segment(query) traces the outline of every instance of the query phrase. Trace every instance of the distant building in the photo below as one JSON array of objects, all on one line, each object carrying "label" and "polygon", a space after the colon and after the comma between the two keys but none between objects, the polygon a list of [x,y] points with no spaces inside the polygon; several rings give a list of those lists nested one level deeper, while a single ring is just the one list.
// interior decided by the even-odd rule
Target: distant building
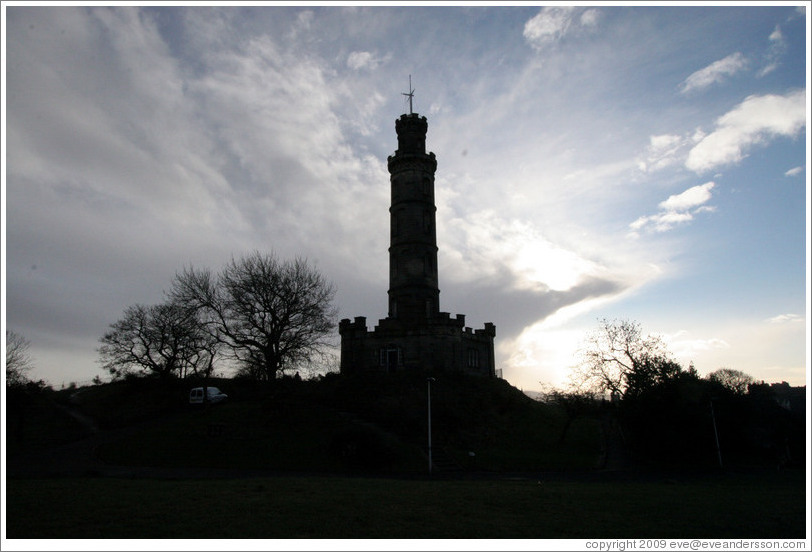
[{"label": "distant building", "polygon": [[371,332],[364,316],[341,320],[339,326],[341,341],[341,374],[374,371],[394,372],[404,370],[439,371],[460,371],[490,377],[496,377],[494,355],[495,325],[489,322],[477,330],[465,326],[465,316],[458,314],[453,318],[446,312],[440,312],[434,191],[435,172],[437,164],[434,152],[426,153],[425,141],[428,126],[426,118],[410,112],[395,121],[399,148],[387,159],[391,185],[388,314]]}]

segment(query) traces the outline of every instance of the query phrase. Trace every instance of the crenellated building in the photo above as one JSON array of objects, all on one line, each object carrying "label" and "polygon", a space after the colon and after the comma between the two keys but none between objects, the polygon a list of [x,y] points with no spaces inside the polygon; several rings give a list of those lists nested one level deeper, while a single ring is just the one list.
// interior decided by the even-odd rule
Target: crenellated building
[{"label": "crenellated building", "polygon": [[341,320],[339,327],[341,339],[341,372],[345,374],[368,371],[420,370],[425,371],[461,371],[495,378],[494,346],[495,325],[487,322],[482,330],[465,327],[465,316],[459,314],[452,318],[448,312],[440,312],[434,186],[437,164],[434,152],[426,152],[427,118],[411,112],[396,120],[398,148],[388,159],[391,189],[388,308],[388,316],[370,331],[363,316]]}]

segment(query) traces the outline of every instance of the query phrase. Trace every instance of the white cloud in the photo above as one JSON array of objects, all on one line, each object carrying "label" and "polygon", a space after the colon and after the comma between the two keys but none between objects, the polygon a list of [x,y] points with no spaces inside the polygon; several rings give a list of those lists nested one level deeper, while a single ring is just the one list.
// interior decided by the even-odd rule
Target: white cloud
[{"label": "white cloud", "polygon": [[683,162],[689,149],[693,145],[690,138],[672,134],[650,136],[650,142],[646,149],[643,160],[638,162],[638,168],[644,172],[654,172]]},{"label": "white cloud", "polygon": [[637,219],[629,225],[634,232],[652,227],[655,232],[664,232],[670,230],[676,225],[692,221],[695,214],[702,212],[713,211],[713,207],[703,205],[712,198],[711,190],[716,185],[712,181],[704,184],[692,187],[679,194],[671,196],[659,204],[661,212],[653,215],[643,216]]},{"label": "white cloud", "polygon": [[315,15],[313,11],[309,10],[304,10],[298,13],[294,27],[297,30],[309,30],[314,20]]},{"label": "white cloud", "polygon": [[674,354],[676,358],[683,362],[690,362],[696,358],[699,354],[717,350],[728,350],[732,346],[724,339],[715,337],[707,338],[687,338],[691,334],[685,330],[681,330],[672,335],[663,335],[662,337],[669,351]]},{"label": "white cloud", "polygon": [[651,148],[656,151],[669,150],[681,142],[681,137],[674,135],[660,135],[658,136],[652,136],[650,139]]},{"label": "white cloud", "polygon": [[685,167],[697,173],[703,173],[724,165],[737,163],[747,156],[747,150],[756,145],[764,144],[778,136],[793,137],[804,128],[806,120],[806,95],[804,89],[781,96],[772,94],[760,96],[750,96],[730,111],[717,119],[715,130],[702,138],[689,152]]},{"label": "white cloud", "polygon": [[695,72],[688,77],[681,85],[681,92],[684,94],[705,88],[713,84],[723,82],[725,78],[733,75],[746,68],[748,63],[746,57],[739,52],[737,52],[719,60],[714,62],[706,67]]},{"label": "white cloud", "polygon": [[800,315],[791,313],[781,314],[766,320],[769,324],[778,324],[804,322],[804,317]]},{"label": "white cloud", "polygon": [[[634,231],[640,230],[647,227],[652,227],[658,232],[664,232],[671,229],[675,224],[692,220],[693,216],[689,213],[661,213],[648,216],[643,216],[630,223],[629,227]],[[631,236],[637,236],[634,232]]]},{"label": "white cloud", "polygon": [[784,173],[785,176],[790,177],[795,176],[802,173],[806,167],[802,166],[798,166],[791,169],[790,169]]},{"label": "white cloud", "polygon": [[759,71],[757,75],[758,77],[762,77],[770,73],[776,69],[778,68],[778,64],[774,62],[772,62],[767,64],[760,70]]},{"label": "white cloud", "polygon": [[548,6],[541,9],[539,13],[525,23],[523,35],[529,44],[536,49],[541,49],[560,40],[566,35],[584,28],[592,28],[596,26],[599,18],[599,12],[595,8],[584,11],[571,6],[553,7]]},{"label": "white cloud", "polygon": [[587,10],[582,14],[580,19],[582,25],[587,26],[596,26],[600,17],[600,12],[596,9],[592,8]]},{"label": "white cloud", "polygon": [[[768,143],[770,139],[781,136],[795,136],[805,125],[805,91],[799,91],[783,95],[750,96],[733,109],[715,121],[716,129],[708,134],[700,128],[684,135],[670,134],[655,135],[650,137],[648,146],[637,162],[638,169],[643,172],[650,173],[683,163],[690,170],[701,173],[713,170],[721,166],[741,161],[752,146]],[[792,176],[802,171],[804,167],[797,167],[787,171],[786,176]]]},{"label": "white cloud", "polygon": [[391,54],[381,57],[379,57],[372,52],[362,51],[353,51],[348,55],[347,62],[347,66],[351,69],[358,71],[364,69],[373,70],[382,63],[388,62],[391,58]]},{"label": "white cloud", "polygon": [[787,51],[787,44],[779,25],[777,25],[768,38],[770,45],[764,56],[764,67],[758,71],[757,77],[762,77],[774,71],[779,65],[779,61]]},{"label": "white cloud", "polygon": [[710,200],[712,195],[710,190],[716,185],[712,181],[701,185],[695,186],[679,194],[670,196],[668,199],[660,203],[659,207],[667,211],[684,211],[703,204]]}]

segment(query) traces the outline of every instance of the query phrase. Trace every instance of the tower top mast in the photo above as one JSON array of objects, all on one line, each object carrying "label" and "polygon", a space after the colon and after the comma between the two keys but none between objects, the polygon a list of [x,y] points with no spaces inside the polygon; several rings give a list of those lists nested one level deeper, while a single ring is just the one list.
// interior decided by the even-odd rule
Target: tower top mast
[{"label": "tower top mast", "polygon": [[411,81],[411,75],[409,75],[409,92],[407,93],[402,93],[402,95],[407,96],[409,99],[409,113],[413,115],[413,101],[414,91],[416,91],[412,88]]}]

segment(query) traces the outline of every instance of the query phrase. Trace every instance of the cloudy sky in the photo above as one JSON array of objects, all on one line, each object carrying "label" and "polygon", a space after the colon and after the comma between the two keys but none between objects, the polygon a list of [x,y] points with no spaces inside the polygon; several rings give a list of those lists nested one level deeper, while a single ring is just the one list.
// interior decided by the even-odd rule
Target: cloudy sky
[{"label": "cloudy sky", "polygon": [[579,345],[600,318],[637,320],[645,333],[661,334],[678,360],[704,374],[722,367],[740,369],[759,379],[805,385],[809,318],[806,233],[808,200],[807,15],[802,7],[562,7],[558,5],[511,7],[315,7],[306,5],[238,7],[46,7],[5,5],[4,313],[8,327],[30,340],[36,376],[57,385],[103,375],[97,362],[98,339],[129,305],[159,303],[176,272],[189,265],[219,269],[229,258],[256,250],[306,257],[336,285],[339,317],[367,316],[370,326],[386,315],[389,184],[386,159],[397,148],[394,121],[409,108],[404,96],[412,77],[415,111],[429,118],[427,148],[437,155],[436,189],[441,311],[466,314],[468,326],[497,325],[497,365],[511,383],[526,390],[565,383]]}]

